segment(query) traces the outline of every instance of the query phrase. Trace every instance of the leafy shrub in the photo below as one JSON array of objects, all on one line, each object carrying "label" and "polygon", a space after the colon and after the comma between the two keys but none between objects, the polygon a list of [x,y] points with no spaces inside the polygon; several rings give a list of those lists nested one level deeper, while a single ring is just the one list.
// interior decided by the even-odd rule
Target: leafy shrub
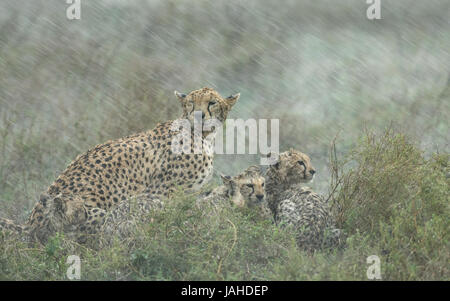
[{"label": "leafy shrub", "polygon": [[[333,200],[338,223],[348,234],[366,233],[370,244],[376,247],[384,257],[385,267],[385,276],[391,279],[441,279],[448,278],[450,216],[449,211],[449,154],[435,154],[428,159],[403,135],[390,129],[380,136],[367,132],[357,148],[335,169],[333,182],[338,188]],[[339,174],[346,166],[350,166],[343,174]]]}]

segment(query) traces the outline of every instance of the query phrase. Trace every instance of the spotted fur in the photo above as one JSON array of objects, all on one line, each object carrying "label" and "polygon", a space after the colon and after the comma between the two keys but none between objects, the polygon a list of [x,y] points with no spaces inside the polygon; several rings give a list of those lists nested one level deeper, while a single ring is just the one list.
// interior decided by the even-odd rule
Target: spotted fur
[{"label": "spotted fur", "polygon": [[[86,221],[85,230],[89,231],[89,217],[95,220],[92,215],[94,209],[101,213],[111,210],[120,203],[142,193],[166,198],[177,189],[196,191],[211,178],[213,169],[212,132],[200,132],[200,137],[191,131],[186,132],[180,129],[175,121],[159,123],[155,129],[101,144],[79,156],[63,171],[49,188],[44,198],[36,204],[26,225],[38,240],[44,241],[48,235],[42,235],[44,228],[49,228],[49,232],[53,232],[57,229],[69,230]],[[202,123],[215,118],[221,122],[225,120],[229,111],[239,97],[239,93],[223,99],[214,89],[204,88],[185,95],[175,92],[183,108],[182,120],[185,117],[193,128],[194,111],[201,111]],[[173,152],[172,141],[179,141],[178,147],[191,154]],[[183,135],[188,135],[192,143],[183,145]],[[67,212],[59,211],[57,204],[64,204]],[[58,214],[63,216],[61,220],[52,218]],[[196,142],[198,138],[201,142],[199,146]]]},{"label": "spotted fur", "polygon": [[257,170],[248,169],[243,172],[233,177],[221,175],[223,185],[217,187],[206,195],[198,200],[196,204],[212,204],[215,206],[220,206],[230,201],[233,204],[239,207],[244,207],[257,210],[261,216],[270,217],[271,214],[267,204],[265,189],[265,179]]},{"label": "spotted fur", "polygon": [[320,249],[326,249],[338,246],[343,243],[344,238],[340,229],[335,228],[333,219],[328,205],[320,195],[314,192],[308,187],[302,187],[294,189],[289,189],[283,192],[278,198],[283,200],[278,203],[276,219],[277,224],[284,226],[292,226],[296,231],[297,238],[297,243],[299,247],[308,251],[312,251]]},{"label": "spotted fur", "polygon": [[289,150],[278,155],[278,160],[268,167],[262,166],[253,166],[249,169],[257,170],[265,177],[266,183],[266,191],[269,207],[276,223],[282,226],[288,225],[295,228],[297,235],[297,242],[300,248],[310,251],[318,249],[335,247],[343,243],[344,237],[341,230],[335,228],[333,218],[328,205],[322,197],[307,187],[301,187],[300,185],[311,181],[316,173],[309,157],[305,154],[293,149]]},{"label": "spotted fur", "polygon": [[268,205],[275,216],[277,208],[280,201],[279,197],[285,190],[301,183],[306,183],[312,180],[316,172],[308,155],[293,149],[279,154],[270,153],[270,157],[274,157],[278,159],[269,166],[250,166],[247,170],[252,170],[260,173],[265,179],[266,185],[265,189],[267,196]]},{"label": "spotted fur", "polygon": [[134,236],[138,224],[144,224],[152,221],[151,213],[155,210],[160,210],[164,207],[164,203],[160,200],[148,195],[142,194],[132,198],[129,200],[120,202],[118,206],[101,216],[97,216],[98,226],[91,232],[87,232],[79,228],[77,240],[82,243],[88,242],[95,246],[100,246],[109,245],[117,239],[120,241],[124,241]]}]

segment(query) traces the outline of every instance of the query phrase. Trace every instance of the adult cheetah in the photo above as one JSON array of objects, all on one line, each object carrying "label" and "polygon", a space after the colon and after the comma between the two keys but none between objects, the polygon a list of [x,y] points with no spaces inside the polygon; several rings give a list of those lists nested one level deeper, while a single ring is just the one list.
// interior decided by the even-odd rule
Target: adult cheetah
[{"label": "adult cheetah", "polygon": [[[193,129],[197,120],[205,123],[209,120],[225,121],[228,113],[241,95],[235,94],[223,99],[215,90],[208,88],[193,91],[188,94],[175,93],[183,108],[183,114],[179,119],[160,123],[152,130],[100,144],[78,157],[61,173],[53,184],[47,189],[45,201],[39,200],[33,209],[26,225],[40,241],[45,241],[49,232],[46,228],[51,224],[50,220],[56,213],[53,198],[58,196],[79,204],[80,210],[85,210],[84,217],[88,222],[96,219],[90,216],[94,207],[99,211],[113,208],[123,201],[144,192],[160,197],[168,197],[170,193],[176,189],[197,190],[211,178],[213,169],[213,147],[214,131],[186,131],[178,125],[188,124]],[[174,152],[172,143],[175,141],[182,152]],[[50,205],[54,214],[47,214]],[[180,138],[190,138],[185,140]]]}]

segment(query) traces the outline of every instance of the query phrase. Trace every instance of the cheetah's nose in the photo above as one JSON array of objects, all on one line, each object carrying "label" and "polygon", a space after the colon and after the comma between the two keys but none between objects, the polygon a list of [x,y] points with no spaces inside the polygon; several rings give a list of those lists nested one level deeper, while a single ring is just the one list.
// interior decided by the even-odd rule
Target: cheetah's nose
[{"label": "cheetah's nose", "polygon": [[206,113],[202,112],[202,119],[205,119],[205,114]]},{"label": "cheetah's nose", "polygon": [[314,170],[310,170],[310,174],[313,175],[317,172]]},{"label": "cheetah's nose", "polygon": [[264,195],[256,195],[256,198],[259,200],[257,201],[262,201],[264,197]]}]

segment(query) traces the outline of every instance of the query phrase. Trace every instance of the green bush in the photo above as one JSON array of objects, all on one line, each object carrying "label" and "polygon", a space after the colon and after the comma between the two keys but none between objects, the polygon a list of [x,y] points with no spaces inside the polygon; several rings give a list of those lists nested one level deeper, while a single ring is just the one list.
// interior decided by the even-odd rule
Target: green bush
[{"label": "green bush", "polygon": [[363,233],[367,235],[369,244],[379,250],[385,264],[384,276],[388,278],[409,280],[416,279],[448,279],[450,217],[449,212],[449,154],[435,154],[428,159],[402,134],[387,129],[384,135],[378,136],[367,132],[359,145],[336,171],[341,170],[350,165],[344,174],[334,173],[333,181],[338,188],[333,200],[338,223],[348,234]]}]

